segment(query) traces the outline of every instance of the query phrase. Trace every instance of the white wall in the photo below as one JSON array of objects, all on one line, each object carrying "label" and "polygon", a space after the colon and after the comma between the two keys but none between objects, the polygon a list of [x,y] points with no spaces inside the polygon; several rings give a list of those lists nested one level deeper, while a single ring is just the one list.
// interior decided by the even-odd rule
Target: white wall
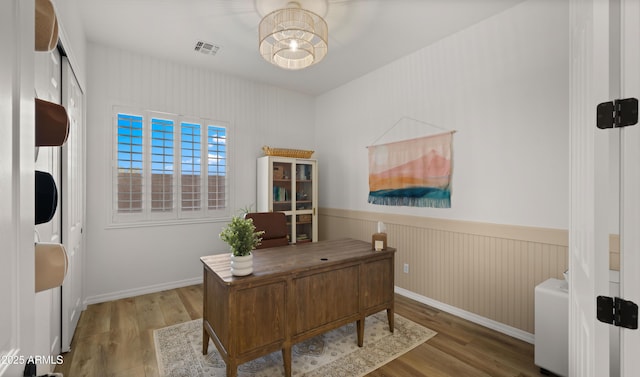
[{"label": "white wall", "polygon": [[[316,149],[319,162],[320,206],[485,222],[566,229],[568,225],[568,91],[569,65],[568,1],[530,0],[405,57],[319,97],[316,103]],[[454,136],[452,208],[444,209],[376,206],[367,203],[368,188],[367,147],[404,117],[408,117],[458,132]],[[404,119],[377,143],[382,143],[439,132],[437,128]]]},{"label": "white wall", "polygon": [[256,203],[256,158],[262,155],[261,146],[313,148],[315,144],[313,126],[314,100],[309,96],[163,60],[147,57],[105,46],[89,44],[88,52],[87,139],[87,201],[86,300],[91,303],[189,283],[202,275],[199,256],[227,251],[226,245],[218,239],[218,234],[228,219],[213,222],[179,225],[115,228],[110,226],[112,200],[110,196],[111,175],[112,105],[118,105],[203,117],[228,122],[232,128],[232,163],[233,184],[231,214],[237,214],[237,209]]},{"label": "white wall", "polygon": [[77,3],[83,0],[52,0],[54,4],[59,24],[59,36],[64,46],[65,51],[70,61],[80,85],[84,89],[86,82],[86,54],[87,44],[79,7]]}]

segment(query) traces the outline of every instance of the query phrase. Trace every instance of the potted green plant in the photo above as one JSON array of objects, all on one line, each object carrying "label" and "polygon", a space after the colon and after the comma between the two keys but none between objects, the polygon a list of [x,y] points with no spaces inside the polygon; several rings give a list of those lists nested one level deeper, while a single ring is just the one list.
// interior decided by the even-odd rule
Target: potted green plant
[{"label": "potted green plant", "polygon": [[234,276],[243,276],[251,274],[253,270],[252,256],[251,251],[255,249],[261,243],[263,231],[257,231],[253,223],[253,219],[234,216],[231,221],[221,232],[219,236],[224,241],[231,247],[231,271]]}]

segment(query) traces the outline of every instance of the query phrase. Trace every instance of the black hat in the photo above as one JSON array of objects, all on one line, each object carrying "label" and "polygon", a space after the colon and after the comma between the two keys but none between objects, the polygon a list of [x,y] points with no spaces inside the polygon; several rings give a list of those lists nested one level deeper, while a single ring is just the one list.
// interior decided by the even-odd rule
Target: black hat
[{"label": "black hat", "polygon": [[48,222],[52,219],[56,211],[58,199],[58,194],[56,184],[52,175],[46,172],[39,171],[35,171],[35,223],[36,225]]}]

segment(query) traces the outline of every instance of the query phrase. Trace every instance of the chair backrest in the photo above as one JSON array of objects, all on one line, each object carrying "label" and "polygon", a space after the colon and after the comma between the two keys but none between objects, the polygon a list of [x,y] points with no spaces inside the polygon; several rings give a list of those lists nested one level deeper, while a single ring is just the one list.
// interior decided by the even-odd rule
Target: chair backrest
[{"label": "chair backrest", "polygon": [[262,240],[261,244],[256,249],[261,249],[279,246],[284,246],[289,244],[288,235],[288,230],[285,213],[280,212],[254,212],[245,214],[245,218],[252,218],[256,230],[265,232],[262,236]]}]

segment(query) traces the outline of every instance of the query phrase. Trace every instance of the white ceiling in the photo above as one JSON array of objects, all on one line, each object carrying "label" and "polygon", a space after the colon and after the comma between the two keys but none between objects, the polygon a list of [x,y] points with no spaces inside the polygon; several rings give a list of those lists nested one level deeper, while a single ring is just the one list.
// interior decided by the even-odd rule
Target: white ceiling
[{"label": "white ceiling", "polygon": [[[271,65],[262,59],[258,52],[257,26],[261,18],[258,12],[282,0],[81,0],[76,3],[80,8],[88,41],[99,43],[209,69],[314,95],[321,94],[374,70],[395,60],[515,5],[522,0],[298,0],[304,7],[316,8],[314,2],[324,2],[329,30],[329,51],[325,59],[316,65],[300,71],[287,71]],[[195,44],[200,40],[222,46],[215,56],[202,54],[194,50]]]}]

